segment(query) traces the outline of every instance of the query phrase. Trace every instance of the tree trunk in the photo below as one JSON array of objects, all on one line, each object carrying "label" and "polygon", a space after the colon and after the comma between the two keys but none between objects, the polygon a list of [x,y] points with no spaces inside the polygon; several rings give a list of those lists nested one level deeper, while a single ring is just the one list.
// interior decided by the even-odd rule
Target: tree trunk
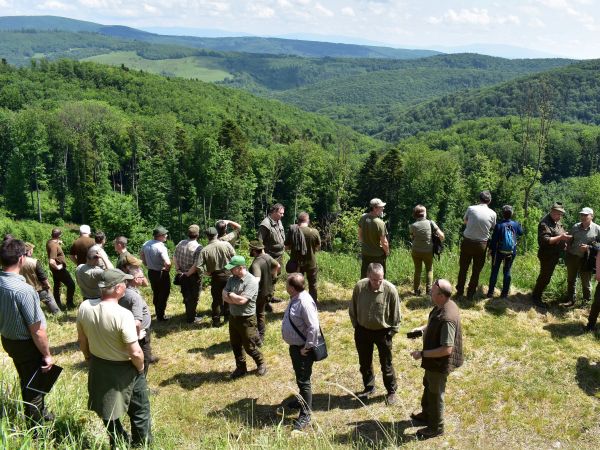
[{"label": "tree trunk", "polygon": [[40,198],[39,187],[37,179],[37,175],[35,178],[35,184],[37,199],[38,220],[41,224],[42,222],[42,218],[41,203]]}]

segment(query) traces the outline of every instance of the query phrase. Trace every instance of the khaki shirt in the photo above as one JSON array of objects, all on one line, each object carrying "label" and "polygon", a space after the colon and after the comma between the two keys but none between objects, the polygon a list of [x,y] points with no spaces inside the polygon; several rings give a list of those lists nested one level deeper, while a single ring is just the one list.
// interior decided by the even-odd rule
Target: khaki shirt
[{"label": "khaki shirt", "polygon": [[381,236],[385,236],[386,232],[385,224],[381,218],[373,216],[367,213],[362,216],[359,222],[359,227],[362,232],[362,241],[361,246],[362,254],[366,256],[372,256],[377,257],[386,255],[381,245],[380,240]]},{"label": "khaki shirt", "polygon": [[401,317],[400,310],[400,301],[398,293],[394,285],[385,279],[377,291],[373,291],[370,286],[369,279],[366,278],[359,281],[356,285],[354,289],[349,309],[349,314],[354,328],[358,325],[364,328],[371,330],[391,329],[396,332],[398,331]]},{"label": "khaki shirt", "polygon": [[590,224],[588,228],[583,228],[581,222],[577,223],[571,228],[570,233],[574,238],[569,243],[567,247],[567,252],[576,256],[583,257],[586,251],[581,249],[580,245],[584,244],[589,245],[595,242],[600,242],[600,226],[592,222]]},{"label": "khaki shirt", "polygon": [[208,245],[201,250],[196,262],[196,266],[199,272],[209,275],[216,271],[222,271],[227,263],[228,263],[235,254],[235,251],[229,242],[221,241],[216,238],[208,243]]},{"label": "khaki shirt", "polygon": [[550,244],[550,238],[558,236],[565,232],[563,225],[559,222],[554,222],[548,213],[540,222],[538,226],[538,242],[539,248],[538,253],[538,257],[549,256],[553,256],[558,257],[561,251],[565,249],[567,243],[563,242],[560,242],[554,245]]}]

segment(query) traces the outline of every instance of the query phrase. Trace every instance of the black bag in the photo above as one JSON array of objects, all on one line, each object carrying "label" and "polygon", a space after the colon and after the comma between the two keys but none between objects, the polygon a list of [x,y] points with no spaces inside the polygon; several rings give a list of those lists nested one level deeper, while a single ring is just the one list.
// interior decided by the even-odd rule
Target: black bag
[{"label": "black bag", "polygon": [[582,266],[582,271],[588,271],[592,273],[596,273],[596,259],[600,244],[594,243],[589,245],[585,255],[584,256],[584,260]]},{"label": "black bag", "polygon": [[291,259],[286,263],[285,270],[287,271],[285,272],[289,274],[293,273],[298,272],[299,268],[299,262]]},{"label": "black bag", "polygon": [[[312,348],[314,360],[319,361],[326,359],[328,355],[327,348],[324,336],[320,327],[319,330],[319,335],[316,346]],[[306,342],[306,338],[298,329],[294,324],[290,317],[288,315],[288,319],[293,328],[300,337]]]},{"label": "black bag", "polygon": [[443,250],[443,244],[435,229],[432,221],[430,221],[431,232],[432,248],[433,255],[438,257],[437,258],[439,259],[441,254]]},{"label": "black bag", "polygon": [[181,285],[181,280],[183,276],[183,274],[181,273],[177,273],[174,278],[173,283],[174,285],[179,286]]}]

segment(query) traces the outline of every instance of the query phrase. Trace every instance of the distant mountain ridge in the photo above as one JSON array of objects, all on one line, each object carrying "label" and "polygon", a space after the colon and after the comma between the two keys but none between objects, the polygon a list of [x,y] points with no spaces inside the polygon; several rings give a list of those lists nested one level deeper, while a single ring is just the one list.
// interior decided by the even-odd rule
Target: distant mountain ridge
[{"label": "distant mountain ridge", "polygon": [[75,32],[92,32],[107,36],[131,39],[160,44],[177,45],[221,51],[229,51],[270,54],[281,54],[311,57],[350,57],[404,59],[422,58],[442,53],[430,50],[396,49],[397,48],[300,40],[246,36],[236,37],[206,38],[194,36],[168,36],[151,33],[125,26],[115,25],[104,25],[55,16],[6,16],[0,18],[0,30],[22,30],[26,29],[66,31]]}]

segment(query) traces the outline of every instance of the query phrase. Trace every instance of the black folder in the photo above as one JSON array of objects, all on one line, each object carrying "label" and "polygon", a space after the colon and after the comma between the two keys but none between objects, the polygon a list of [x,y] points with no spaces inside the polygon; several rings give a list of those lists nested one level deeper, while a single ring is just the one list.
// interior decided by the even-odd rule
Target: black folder
[{"label": "black folder", "polygon": [[59,376],[63,369],[57,365],[53,365],[48,372],[42,372],[42,369],[40,368],[36,371],[27,385],[26,388],[31,390],[37,392],[44,394],[48,394],[57,380]]}]

